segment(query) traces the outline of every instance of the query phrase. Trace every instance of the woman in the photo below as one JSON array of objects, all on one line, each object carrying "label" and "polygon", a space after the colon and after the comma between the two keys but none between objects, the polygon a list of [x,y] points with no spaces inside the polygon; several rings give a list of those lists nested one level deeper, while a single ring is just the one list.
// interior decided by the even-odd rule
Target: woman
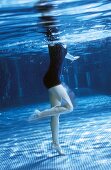
[{"label": "woman", "polygon": [[[67,59],[68,57],[67,49],[66,45],[65,45],[61,43],[55,43],[53,42],[48,45],[50,60],[50,64],[46,74],[45,75],[43,79],[44,84],[45,86],[48,90],[51,107],[50,109],[42,110],[44,111],[35,110],[35,113],[28,119],[30,120],[34,120],[42,118],[49,116],[51,116],[51,122],[52,140],[52,145],[57,151],[60,155],[64,155],[64,153],[61,148],[59,142],[59,118],[60,114],[62,114],[69,113],[73,111],[73,105],[68,94],[66,90],[63,86],[60,79],[61,77],[62,68],[65,56]],[[54,26],[52,29],[52,25],[50,21],[50,25],[45,25],[46,27],[46,34],[48,38],[52,41],[55,37],[52,34],[53,30],[54,32]],[[42,9],[42,13],[45,8],[45,12],[48,6],[48,5],[44,8],[42,8],[42,7],[41,3],[38,8],[40,9],[38,10]],[[41,18],[44,19],[43,15]],[[46,19],[48,18],[49,20],[49,17],[46,17]]]},{"label": "woman", "polygon": [[51,45],[48,46],[49,50],[50,60],[50,64],[47,72],[45,75],[43,80],[44,84],[48,90],[50,102],[52,108],[48,109],[45,110],[40,112],[39,110],[36,110],[34,114],[30,117],[30,120],[34,120],[49,116],[51,116],[51,122],[52,140],[52,144],[58,152],[60,154],[64,154],[59,144],[59,137],[58,139],[59,131],[59,118],[60,114],[62,114],[69,113],[73,111],[73,105],[68,94],[67,94],[66,90],[63,86],[60,80],[62,68],[63,62],[65,57],[67,53],[67,49],[66,46],[60,43],[55,44]]}]

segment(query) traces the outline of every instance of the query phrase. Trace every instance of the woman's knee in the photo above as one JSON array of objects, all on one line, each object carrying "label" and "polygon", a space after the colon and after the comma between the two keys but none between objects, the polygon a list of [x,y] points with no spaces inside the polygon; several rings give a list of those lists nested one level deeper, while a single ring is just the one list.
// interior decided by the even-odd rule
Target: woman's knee
[{"label": "woman's knee", "polygon": [[73,105],[72,104],[70,105],[68,104],[67,106],[68,112],[72,112],[74,109]]}]

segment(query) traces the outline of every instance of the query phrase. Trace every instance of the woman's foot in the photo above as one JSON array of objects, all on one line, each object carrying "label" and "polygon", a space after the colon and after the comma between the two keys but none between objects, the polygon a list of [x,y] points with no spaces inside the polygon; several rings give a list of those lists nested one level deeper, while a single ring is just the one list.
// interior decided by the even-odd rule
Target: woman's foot
[{"label": "woman's foot", "polygon": [[28,121],[32,121],[36,120],[40,118],[40,111],[36,109],[34,112],[35,113],[31,115],[28,119]]},{"label": "woman's foot", "polygon": [[65,155],[65,154],[60,145],[55,143],[50,144],[52,145],[52,149],[53,148],[61,155]]}]

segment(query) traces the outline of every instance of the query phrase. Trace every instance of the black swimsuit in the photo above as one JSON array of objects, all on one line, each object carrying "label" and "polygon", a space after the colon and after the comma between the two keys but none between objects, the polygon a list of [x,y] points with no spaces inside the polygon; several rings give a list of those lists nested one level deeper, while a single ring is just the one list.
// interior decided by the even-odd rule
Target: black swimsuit
[{"label": "black swimsuit", "polygon": [[57,85],[61,84],[60,78],[63,64],[64,59],[67,53],[67,48],[64,48],[63,44],[62,43],[58,43],[53,45],[48,45],[49,52],[50,58],[50,64],[48,70],[43,79],[44,84],[48,89]]},{"label": "black swimsuit", "polygon": [[48,89],[57,85],[61,84],[60,78],[62,69],[63,62],[65,57],[67,53],[67,48],[64,48],[63,44],[61,43],[56,43],[59,39],[60,31],[59,33],[59,28],[61,24],[59,24],[59,20],[57,20],[57,16],[52,16],[51,17],[50,12],[54,10],[56,6],[55,5],[52,1],[41,1],[35,6],[37,10],[38,11],[43,15],[40,15],[39,20],[40,18],[40,23],[42,23],[43,24],[39,24],[40,29],[37,30],[41,30],[40,32],[44,33],[47,38],[48,43],[52,44],[53,41],[54,45],[48,45],[49,52],[50,58],[50,62],[49,67],[46,74],[45,75],[43,79],[44,84]]}]

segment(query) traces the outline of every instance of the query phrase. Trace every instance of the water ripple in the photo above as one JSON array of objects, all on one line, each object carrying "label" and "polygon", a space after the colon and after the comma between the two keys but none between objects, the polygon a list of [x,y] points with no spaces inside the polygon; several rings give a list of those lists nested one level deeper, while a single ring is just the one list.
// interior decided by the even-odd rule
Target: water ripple
[{"label": "water ripple", "polygon": [[[77,0],[71,0],[65,1],[59,0],[61,1],[55,1],[55,3],[58,7],[53,12],[52,10],[51,15],[58,17],[59,22],[60,26],[59,34],[61,38],[61,41],[70,45],[81,43],[85,43],[94,41],[103,40],[111,36],[110,8],[111,4],[109,0],[98,2],[94,2]],[[20,53],[29,52],[35,52],[41,50],[39,49],[45,46],[43,45],[48,43],[45,40],[43,35],[37,31],[40,27],[40,23],[37,17],[41,14],[35,12],[33,7],[36,1],[35,0],[31,1],[30,0],[18,1],[18,2],[14,0],[10,1],[11,2],[2,0],[1,5],[0,11],[1,15],[0,16],[0,39],[1,39],[0,43],[1,57],[12,55],[10,54],[16,55]]]},{"label": "water ripple", "polygon": [[[110,170],[111,166],[111,156],[110,152],[111,148],[111,116],[110,112],[111,108],[110,104],[111,98],[107,96],[100,96],[84,97],[76,99],[77,101],[77,106],[72,114],[61,115],[60,120],[60,132],[59,136],[61,145],[67,154],[63,157],[59,156],[55,150],[51,149],[51,141],[50,118],[43,119],[36,122],[30,123],[26,121],[26,120],[36,107],[35,105],[12,109],[1,112],[0,119],[1,126],[7,127],[7,129],[1,129],[0,152],[0,159],[2,170],[6,170],[7,168],[10,170],[31,169],[32,170],[36,169],[43,170],[47,170],[51,168],[55,170],[63,168],[64,170],[69,169],[73,170],[78,168],[82,170],[96,169],[97,170],[102,169],[106,169]],[[38,105],[38,109],[42,110],[50,106],[46,103]],[[109,106],[109,111],[105,109]],[[45,131],[43,130],[45,126]]]}]

